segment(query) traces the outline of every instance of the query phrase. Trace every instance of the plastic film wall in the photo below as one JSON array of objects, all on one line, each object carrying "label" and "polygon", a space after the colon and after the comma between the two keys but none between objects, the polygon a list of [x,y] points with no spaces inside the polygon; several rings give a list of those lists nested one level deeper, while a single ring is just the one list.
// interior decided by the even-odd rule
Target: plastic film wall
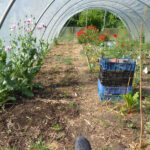
[{"label": "plastic film wall", "polygon": [[[150,1],[148,0],[124,0],[126,1],[120,0],[29,0],[15,0],[15,1],[2,25],[1,29],[0,30],[0,37],[5,40],[9,40],[9,31],[8,31],[11,25],[16,24],[17,24],[19,20],[24,20],[26,15],[29,16],[31,15],[35,17],[35,21],[37,22],[37,26],[41,24],[41,23],[45,23],[47,26],[46,30],[38,31],[35,27],[34,34],[36,34],[38,38],[41,38],[48,41],[52,41],[54,37],[58,37],[60,32],[62,28],[69,18],[70,18],[76,14],[85,10],[90,9],[101,9],[106,10],[114,14],[120,18],[123,21],[131,35],[133,39],[137,39],[139,36],[141,23],[143,23],[143,30],[145,37],[145,41],[150,42]],[[6,8],[10,0],[0,0],[0,13],[1,17]]]}]

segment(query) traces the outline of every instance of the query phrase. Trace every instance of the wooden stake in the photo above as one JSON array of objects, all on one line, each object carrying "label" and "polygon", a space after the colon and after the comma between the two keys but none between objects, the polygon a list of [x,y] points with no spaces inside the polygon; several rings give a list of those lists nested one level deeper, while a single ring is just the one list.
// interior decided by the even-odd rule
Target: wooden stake
[{"label": "wooden stake", "polygon": [[143,133],[143,121],[142,106],[142,52],[141,48],[142,42],[142,36],[143,26],[141,22],[141,26],[140,41],[140,111],[141,125],[140,140],[140,148],[142,148],[142,143],[143,145],[142,141]]}]

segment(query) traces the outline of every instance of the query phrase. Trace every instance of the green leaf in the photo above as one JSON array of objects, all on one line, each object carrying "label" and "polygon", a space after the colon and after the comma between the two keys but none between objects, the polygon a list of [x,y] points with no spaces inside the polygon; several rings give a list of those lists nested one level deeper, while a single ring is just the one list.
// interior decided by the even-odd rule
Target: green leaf
[{"label": "green leaf", "polygon": [[27,89],[25,89],[24,91],[23,89],[23,94],[28,97],[31,98],[34,96],[33,92]]},{"label": "green leaf", "polygon": [[39,83],[34,83],[34,87],[40,88],[43,89],[44,88],[42,84],[43,83],[37,82]]},{"label": "green leaf", "polygon": [[16,101],[16,98],[14,97],[8,97],[7,100],[10,101],[8,100],[15,101]]}]

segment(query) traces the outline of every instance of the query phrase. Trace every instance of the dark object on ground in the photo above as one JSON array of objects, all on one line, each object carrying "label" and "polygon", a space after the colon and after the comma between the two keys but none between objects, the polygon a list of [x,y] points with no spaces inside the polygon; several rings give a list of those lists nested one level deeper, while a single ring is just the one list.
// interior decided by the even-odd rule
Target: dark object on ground
[{"label": "dark object on ground", "polygon": [[78,136],[76,139],[75,146],[75,150],[91,150],[91,146],[89,142],[86,138],[82,136]]}]

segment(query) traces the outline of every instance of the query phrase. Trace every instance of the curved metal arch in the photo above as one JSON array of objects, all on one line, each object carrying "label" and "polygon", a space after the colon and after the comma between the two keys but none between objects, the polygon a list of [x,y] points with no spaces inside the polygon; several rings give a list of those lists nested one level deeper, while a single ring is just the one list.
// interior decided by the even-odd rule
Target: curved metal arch
[{"label": "curved metal arch", "polygon": [[140,0],[136,0],[139,2],[145,5],[150,8],[150,5],[149,5],[144,2]]},{"label": "curved metal arch", "polygon": [[[129,7],[125,5],[123,5],[122,3],[119,3],[121,5],[128,8],[128,9],[131,9],[135,14],[138,15],[138,16],[141,20],[143,20],[143,21],[145,25],[147,24],[145,22],[141,16],[138,15],[138,13],[134,10]],[[77,2],[77,3],[74,5],[73,3],[70,7],[72,8],[74,6],[80,3],[80,2],[84,2],[81,0]],[[43,37],[46,31],[46,30],[43,32],[42,37]],[[51,23],[52,19],[49,22],[47,26],[49,26],[49,24]],[[113,1],[109,1],[109,2],[116,3],[116,2]],[[56,14],[61,10],[59,9],[59,11],[58,10]],[[98,1],[92,1],[92,2],[98,2]],[[106,2],[106,1],[102,0],[100,2],[101,2],[103,1]],[[91,3],[91,2],[87,2],[87,3]],[[65,10],[64,13],[61,14],[64,14],[66,10]],[[117,3],[118,4],[118,3]],[[129,18],[130,18],[130,17]]]},{"label": "curved metal arch", "polygon": [[47,6],[42,13],[37,20],[35,25],[33,29],[31,30],[34,31],[37,25],[43,16],[49,8],[54,2],[56,0],[52,0],[50,4],[47,5]]},{"label": "curved metal arch", "polygon": [[[127,16],[128,19],[131,20],[131,22],[134,22],[130,19],[129,19],[130,17],[126,14],[120,10],[118,9],[116,10],[120,11],[123,15],[124,13],[126,17]],[[43,37],[46,31],[47,30],[45,30],[42,35],[42,37]],[[82,1],[83,2],[82,0],[80,1],[77,3],[75,4],[77,5],[79,3]],[[49,34],[51,32],[53,27],[54,27],[54,24],[50,31]],[[83,4],[86,4],[90,3],[91,5],[91,2],[88,2]],[[64,14],[66,11],[66,9],[64,13],[63,12],[61,16],[64,15]],[[51,19],[48,24],[48,27],[51,22]],[[71,6],[75,6],[75,5],[74,5],[70,6],[70,8],[68,10],[71,8],[73,7]],[[96,3],[98,1],[91,1]],[[135,28],[137,29],[136,26],[135,24]],[[115,7],[114,9],[116,9]],[[100,0],[100,2],[101,2],[101,1]],[[82,6],[83,6],[83,5],[82,4]],[[57,21],[58,23],[58,20]],[[55,24],[56,26],[56,23]],[[135,23],[133,23],[133,24],[134,24]]]},{"label": "curved metal arch", "polygon": [[[87,9],[89,7],[85,7],[83,8],[82,6],[83,10],[82,9],[78,11],[75,12],[78,13],[82,11]],[[99,8],[106,9],[106,7],[97,7],[94,6],[90,8],[94,8],[97,9],[95,8],[101,9]],[[128,24],[126,24],[130,32],[132,33]],[[111,9],[107,9],[108,11],[113,12]],[[50,36],[50,33],[47,38],[47,42]],[[52,34],[52,38],[51,38],[52,40],[55,35],[53,34]],[[66,19],[67,21],[70,17],[70,16]],[[113,13],[116,14],[118,13]],[[73,15],[72,14],[72,16],[73,16]],[[134,25],[135,27],[135,24]],[[63,26],[62,25],[62,27],[63,27]],[[138,31],[137,30],[137,32],[138,32]]]},{"label": "curved metal arch", "polygon": [[4,13],[0,19],[0,30],[8,14],[16,0],[11,0],[6,9]]},{"label": "curved metal arch", "polygon": [[[4,14],[5,17],[4,18],[1,22],[1,27],[7,17],[8,14],[12,7],[16,1],[17,0],[12,0],[13,2],[11,6]],[[38,23],[45,13],[49,8],[51,5],[50,3],[42,13],[39,18],[37,22]],[[147,6],[149,9],[150,7],[150,5],[149,5],[146,3],[140,0],[137,0],[138,2],[143,4]],[[55,1],[56,0],[53,0],[52,3]]]},{"label": "curved metal arch", "polygon": [[[38,21],[36,22],[38,23],[46,12],[49,8],[51,5],[51,3],[49,4],[48,5],[46,8],[39,17]],[[137,0],[138,2],[143,4],[150,8],[150,6],[144,2],[140,0]],[[56,0],[53,0],[52,4],[54,1]],[[70,1],[69,0],[69,2],[70,2]],[[34,27],[34,29],[35,29],[35,28]]]}]

